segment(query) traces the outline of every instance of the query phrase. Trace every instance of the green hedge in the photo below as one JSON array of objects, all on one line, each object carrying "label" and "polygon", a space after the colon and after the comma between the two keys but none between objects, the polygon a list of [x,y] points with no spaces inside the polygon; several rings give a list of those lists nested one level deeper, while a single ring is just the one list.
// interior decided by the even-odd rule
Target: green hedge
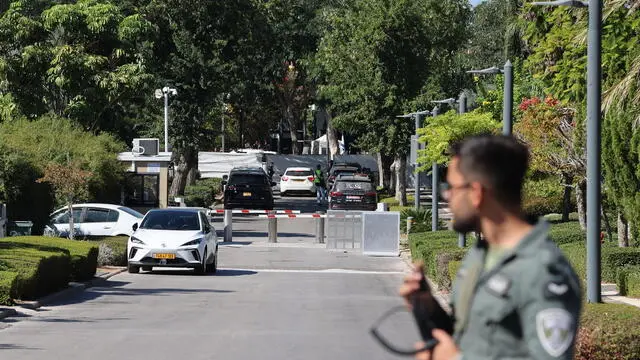
[{"label": "green hedge", "polygon": [[550,228],[549,235],[554,242],[559,245],[570,243],[582,242],[583,244],[586,240],[586,236],[584,232],[580,227],[579,222],[575,221],[571,221],[569,222],[552,224]]},{"label": "green hedge", "polygon": [[198,179],[195,184],[186,186],[184,199],[187,206],[200,207],[208,207],[214,204],[216,194],[220,192],[222,179],[217,178]]},{"label": "green hedge", "polygon": [[93,277],[96,271],[98,251],[97,243],[70,240],[59,238],[30,236],[28,237],[15,237],[0,239],[0,304],[11,305],[11,299],[32,300],[62,289],[66,287],[70,281],[84,281]]},{"label": "green hedge", "polygon": [[626,266],[640,265],[640,248],[634,248],[606,247],[602,246],[602,281],[613,283],[618,279],[618,270]]},{"label": "green hedge", "polygon": [[18,273],[12,271],[0,270],[0,305],[11,305],[12,303],[10,293],[11,295],[11,288],[14,281],[18,275]]},{"label": "green hedge", "polygon": [[[621,248],[610,245],[604,244],[601,249],[601,273],[603,282],[616,283],[621,293],[629,286],[634,290],[639,277],[640,278],[640,248]],[[570,243],[561,245],[560,248],[571,263],[579,277],[582,279],[584,286],[586,279],[586,247],[583,241],[578,243]],[[630,282],[629,285],[625,283],[628,278]],[[638,293],[635,291],[631,291],[629,297],[633,293]],[[620,271],[625,271],[625,274],[621,275]]]},{"label": "green hedge", "polygon": [[585,304],[581,319],[581,325],[576,343],[576,351],[574,359],[579,360],[608,360],[612,359],[629,360],[635,360],[640,359],[640,327],[636,324],[640,323],[640,308],[621,304]]},{"label": "green hedge", "polygon": [[66,250],[54,247],[42,246],[3,240],[0,243],[0,260],[6,269],[2,277],[3,281],[3,293],[0,297],[6,303],[11,299],[31,300],[37,298],[66,287],[70,278],[71,268],[70,256]]},{"label": "green hedge", "polygon": [[89,280],[95,276],[97,264],[98,252],[98,245],[90,241],[85,241],[71,240],[62,238],[35,236],[25,236],[23,237],[12,237],[10,241],[42,247],[43,246],[57,248],[65,251],[70,257],[71,266],[70,281],[84,281]]},{"label": "green hedge", "polygon": [[528,215],[538,217],[543,216],[547,214],[554,213],[562,213],[563,200],[562,196],[551,196],[549,197],[530,197],[524,200],[523,205],[523,212]]},{"label": "green hedge", "polygon": [[620,295],[640,298],[640,266],[636,265],[637,266],[626,266],[619,269],[618,273],[617,282],[620,294]]},{"label": "green hedge", "polygon": [[[469,248],[462,249],[458,248],[457,242],[458,236],[455,231],[443,230],[441,231],[409,234],[409,240],[413,261],[423,261],[425,268],[425,272],[429,278],[436,282],[443,289],[449,289],[451,282],[449,275],[449,263],[452,261],[460,261]],[[473,242],[468,239],[467,246],[470,246]]]}]

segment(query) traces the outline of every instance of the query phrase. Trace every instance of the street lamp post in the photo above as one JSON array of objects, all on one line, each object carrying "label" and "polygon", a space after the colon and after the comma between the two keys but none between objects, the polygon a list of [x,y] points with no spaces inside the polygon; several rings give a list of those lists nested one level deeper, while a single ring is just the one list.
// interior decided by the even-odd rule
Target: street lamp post
[{"label": "street lamp post", "polygon": [[591,303],[601,303],[601,244],[599,240],[601,216],[600,210],[601,204],[600,194],[601,190],[601,122],[601,38],[602,16],[602,0],[590,0],[586,1],[572,0],[561,0],[548,2],[533,2],[532,5],[555,6],[588,7],[589,14],[588,23],[587,66],[587,132],[586,136],[587,144],[587,270],[587,301]]},{"label": "street lamp post", "polygon": [[[438,231],[439,216],[438,212],[439,208],[438,205],[439,199],[439,195],[438,191],[439,187],[439,171],[437,162],[434,161],[432,164],[432,231]],[[434,117],[438,115],[439,110],[437,106],[432,110],[432,116]]]},{"label": "street lamp post", "polygon": [[512,135],[512,126],[513,118],[512,114],[513,108],[513,67],[510,61],[508,59],[502,70],[496,67],[492,67],[480,70],[473,70],[467,71],[467,73],[478,74],[496,74],[501,73],[505,74],[504,81],[503,116],[503,135]]},{"label": "street lamp post", "polygon": [[155,89],[155,97],[158,98],[164,97],[164,138],[165,136],[164,143],[164,148],[165,152],[169,152],[168,145],[168,99],[169,95],[177,95],[177,90],[166,86],[161,89]]}]

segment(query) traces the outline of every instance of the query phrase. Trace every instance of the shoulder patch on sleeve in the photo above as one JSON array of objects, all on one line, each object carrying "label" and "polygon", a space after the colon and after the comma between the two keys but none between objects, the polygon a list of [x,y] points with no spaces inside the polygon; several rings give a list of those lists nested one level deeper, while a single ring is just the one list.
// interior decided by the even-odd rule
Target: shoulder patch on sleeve
[{"label": "shoulder patch on sleeve", "polygon": [[558,357],[565,353],[572,343],[574,335],[573,328],[573,322],[575,321],[570,313],[564,309],[560,308],[551,308],[539,311],[536,315],[536,319],[537,335],[540,342],[545,351],[550,355],[554,357]]}]

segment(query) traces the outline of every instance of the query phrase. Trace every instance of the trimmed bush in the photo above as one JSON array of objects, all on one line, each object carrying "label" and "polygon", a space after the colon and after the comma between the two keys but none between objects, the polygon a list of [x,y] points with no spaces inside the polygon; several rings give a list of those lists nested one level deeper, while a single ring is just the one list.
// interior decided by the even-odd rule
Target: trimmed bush
[{"label": "trimmed bush", "polygon": [[[13,272],[17,274],[11,282],[9,290],[9,298],[14,299],[31,300],[61,289],[67,286],[70,277],[71,269],[70,257],[67,251],[54,247],[41,246],[25,243],[3,240],[0,244],[0,260],[6,267],[8,272]],[[0,297],[7,298],[6,293]]]},{"label": "trimmed bush", "polygon": [[636,265],[637,266],[624,266],[618,270],[617,279],[617,284],[619,289],[620,295],[633,297],[640,298],[640,266]]},{"label": "trimmed bush", "polygon": [[559,245],[563,244],[579,242],[586,243],[586,235],[580,227],[579,222],[575,221],[571,221],[569,222],[553,224],[550,227],[549,235],[554,242]]},{"label": "trimmed bush", "polygon": [[12,285],[18,274],[12,271],[0,271],[0,305],[9,305],[7,306],[13,305],[13,303],[10,296],[11,292]]},{"label": "trimmed bush", "polygon": [[[458,234],[454,231],[445,230],[441,231],[418,233],[409,235],[409,240],[413,261],[423,261],[425,268],[425,272],[427,276],[445,289],[449,289],[451,282],[448,266],[449,262],[453,260],[461,260],[468,248],[462,249],[458,248],[457,244]],[[473,241],[468,241],[466,246],[470,246]]]},{"label": "trimmed bush", "polygon": [[636,307],[622,304],[585,304],[581,319],[581,324],[576,343],[576,351],[574,359],[579,360],[635,360],[640,359],[640,329],[637,325],[640,321],[640,309]]},{"label": "trimmed bush", "polygon": [[195,184],[186,186],[185,191],[185,202],[187,206],[198,207],[208,207],[214,204],[215,200],[215,196],[221,189],[221,183],[222,179],[216,178],[207,178],[205,179],[197,180]]},{"label": "trimmed bush", "polygon": [[602,281],[607,282],[616,282],[618,270],[625,266],[640,265],[640,248],[602,247]]},{"label": "trimmed bush", "polygon": [[524,200],[523,205],[523,212],[529,216],[540,217],[552,213],[562,213],[563,198],[556,196],[552,196],[550,197],[531,197]]},{"label": "trimmed bush", "polygon": [[26,236],[24,237],[12,237],[11,241],[40,247],[53,248],[64,251],[70,256],[71,270],[69,281],[84,281],[89,280],[95,276],[97,266],[98,250],[98,244],[88,241],[71,240],[62,238],[35,236]]},{"label": "trimmed bush", "polygon": [[98,266],[127,266],[127,247],[128,237],[124,236],[119,236],[117,237],[105,237],[99,239],[100,249],[99,257]]}]

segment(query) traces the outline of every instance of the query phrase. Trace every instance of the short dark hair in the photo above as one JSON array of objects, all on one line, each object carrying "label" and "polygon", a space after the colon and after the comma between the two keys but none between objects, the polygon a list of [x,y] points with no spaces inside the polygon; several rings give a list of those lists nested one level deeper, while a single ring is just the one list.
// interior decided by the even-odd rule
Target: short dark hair
[{"label": "short dark hair", "polygon": [[466,138],[452,145],[449,151],[449,155],[460,158],[459,165],[460,172],[466,177],[479,180],[494,191],[496,199],[503,204],[509,206],[520,206],[522,199],[522,186],[529,163],[529,152],[528,147],[511,136],[501,135],[482,134]]}]

